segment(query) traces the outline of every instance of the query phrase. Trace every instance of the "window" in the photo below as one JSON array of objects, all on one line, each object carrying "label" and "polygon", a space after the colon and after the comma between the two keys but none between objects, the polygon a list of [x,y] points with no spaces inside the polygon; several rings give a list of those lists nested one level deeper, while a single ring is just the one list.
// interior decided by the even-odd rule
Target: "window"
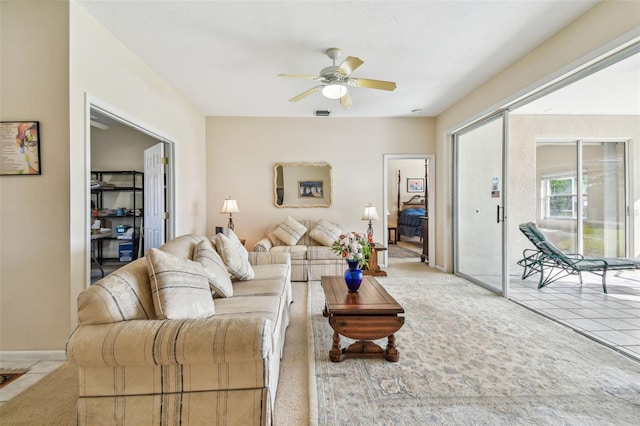
[{"label": "window", "polygon": [[[541,190],[543,211],[543,219],[549,219],[568,218],[573,219],[577,218],[577,197],[578,187],[575,173],[571,174],[543,176],[541,180],[542,186]],[[587,185],[582,185],[583,212],[587,212],[586,205],[586,191]],[[583,183],[586,183],[586,174],[583,174]]]}]

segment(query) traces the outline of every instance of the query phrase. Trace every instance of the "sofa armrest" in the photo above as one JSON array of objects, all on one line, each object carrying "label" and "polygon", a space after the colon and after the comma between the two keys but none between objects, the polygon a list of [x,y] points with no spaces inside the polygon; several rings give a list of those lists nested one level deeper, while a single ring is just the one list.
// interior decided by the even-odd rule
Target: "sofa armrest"
[{"label": "sofa armrest", "polygon": [[290,253],[286,252],[270,252],[266,253],[260,252],[249,252],[249,263],[253,266],[257,265],[274,264],[291,264],[291,257]]},{"label": "sofa armrest", "polygon": [[273,246],[272,242],[271,241],[268,237],[265,237],[259,241],[255,244],[254,249],[255,252],[268,252]]},{"label": "sofa armrest", "polygon": [[214,316],[204,319],[172,320],[134,320],[105,324],[82,325],[76,328],[67,344],[67,357],[80,366],[87,367],[188,364],[215,364],[254,361],[265,359],[271,352],[272,321],[264,318],[227,318]]}]

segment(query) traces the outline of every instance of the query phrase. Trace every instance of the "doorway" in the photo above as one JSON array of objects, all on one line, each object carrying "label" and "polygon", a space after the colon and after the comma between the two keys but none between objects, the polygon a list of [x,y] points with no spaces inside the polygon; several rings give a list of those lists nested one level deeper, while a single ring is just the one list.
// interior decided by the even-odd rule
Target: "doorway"
[{"label": "doorway", "polygon": [[[89,165],[89,200],[90,234],[88,275],[91,283],[128,262],[142,256],[147,248],[160,246],[173,235],[173,186],[172,171],[173,142],[129,118],[124,118],[123,114],[117,113],[110,107],[99,106],[91,102],[88,111],[90,129],[87,133]],[[155,232],[149,242],[145,243],[148,219],[149,201],[156,202],[155,208],[162,221],[162,235]],[[158,176],[158,165],[154,165],[153,173],[147,173],[149,152],[159,152],[163,154],[159,160],[162,173]],[[154,177],[154,185],[148,185],[147,174]]]},{"label": "doorway", "polygon": [[[421,248],[417,249],[421,252],[419,259],[426,262],[427,266],[435,268],[434,224],[436,219],[428,213],[435,211],[434,191],[435,187],[435,154],[385,154],[383,158],[384,168],[383,178],[385,183],[383,187],[383,228],[385,232],[384,243],[387,247],[398,240],[414,239]],[[408,201],[417,196],[422,197],[426,203],[416,206],[423,209],[425,216],[430,219],[423,221],[417,215],[417,224],[421,227],[427,226],[426,232],[419,231],[409,232],[402,235],[397,223],[400,212]],[[384,252],[384,265],[388,264],[388,250]],[[409,183],[417,183],[420,188],[415,190]],[[417,235],[427,235],[426,240],[418,239]]]}]

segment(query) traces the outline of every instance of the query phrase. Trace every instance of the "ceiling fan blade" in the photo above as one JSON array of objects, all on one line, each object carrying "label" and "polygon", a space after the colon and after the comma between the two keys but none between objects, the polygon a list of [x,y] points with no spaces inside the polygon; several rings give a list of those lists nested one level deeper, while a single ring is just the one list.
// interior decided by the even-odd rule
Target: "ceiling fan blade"
[{"label": "ceiling fan blade", "polygon": [[383,90],[391,91],[395,90],[397,86],[395,82],[377,80],[358,78],[349,78],[348,84],[353,86]]},{"label": "ceiling fan blade", "polygon": [[339,100],[341,105],[344,109],[350,110],[353,106],[353,101],[349,93],[347,92],[346,94],[342,96]]},{"label": "ceiling fan blade", "polygon": [[285,73],[277,75],[281,77],[298,78],[313,80],[316,80],[322,78],[318,76],[303,75],[297,74],[288,74]]},{"label": "ceiling fan blade", "polygon": [[348,56],[336,70],[336,72],[340,73],[347,76],[361,65],[364,64],[362,60],[356,57]]},{"label": "ceiling fan blade", "polygon": [[322,88],[324,86],[316,86],[294,97],[289,100],[291,102],[296,102],[304,98],[305,97],[310,95],[316,92]]}]

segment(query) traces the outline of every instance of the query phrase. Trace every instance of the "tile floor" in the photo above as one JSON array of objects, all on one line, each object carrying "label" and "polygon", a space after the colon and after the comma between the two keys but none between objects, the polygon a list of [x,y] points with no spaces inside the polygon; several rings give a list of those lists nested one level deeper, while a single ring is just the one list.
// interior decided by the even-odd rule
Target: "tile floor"
[{"label": "tile floor", "polygon": [[510,277],[510,291],[509,296],[511,300],[533,310],[615,350],[640,362],[640,270],[631,271],[611,272],[607,275],[607,294],[603,293],[600,277],[590,274],[583,274],[584,285],[580,285],[578,278],[566,278],[551,284],[541,289],[537,288],[538,274],[524,280],[514,276]]},{"label": "tile floor", "polygon": [[0,405],[11,399],[19,393],[31,386],[51,372],[66,362],[62,360],[50,360],[46,361],[30,360],[0,360],[0,368],[13,369],[24,369],[28,367],[29,371],[0,389]]}]

